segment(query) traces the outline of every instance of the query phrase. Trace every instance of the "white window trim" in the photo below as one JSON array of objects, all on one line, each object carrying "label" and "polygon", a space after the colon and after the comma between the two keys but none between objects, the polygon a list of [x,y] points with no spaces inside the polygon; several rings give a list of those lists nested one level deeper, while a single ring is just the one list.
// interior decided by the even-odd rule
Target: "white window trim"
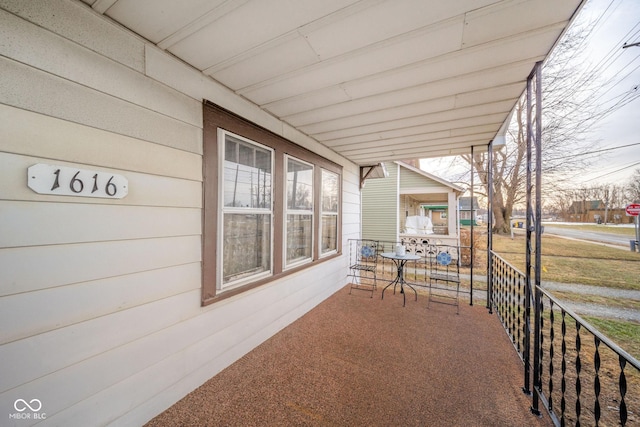
[{"label": "white window trim", "polygon": [[322,179],[324,173],[330,174],[336,176],[338,183],[337,193],[338,201],[340,201],[340,184],[339,186],[340,175],[334,172],[321,168],[320,199],[320,205],[319,209],[320,217],[318,234],[319,238],[318,246],[317,249],[319,258],[321,258],[338,253],[337,244],[336,248],[326,252],[322,252],[323,223],[322,218],[324,216],[336,216],[336,243],[338,240],[340,230],[339,218],[340,208],[339,204],[337,212],[328,211],[324,211],[322,206],[323,196],[323,185]]},{"label": "white window trim", "polygon": [[[274,243],[273,239],[274,227],[274,202],[275,150],[270,147],[228,131],[218,127],[218,157],[219,161],[218,168],[218,205],[220,208],[220,215],[218,215],[217,234],[217,245],[218,249],[216,263],[216,287],[218,292],[224,292],[260,279],[269,277],[273,275],[274,268],[273,264],[274,260]],[[250,144],[266,150],[271,153],[271,196],[270,194],[271,205],[269,209],[263,208],[252,208],[224,207],[224,172],[226,137],[228,135]],[[269,238],[270,251],[269,270],[237,280],[225,284],[223,279],[224,277],[223,265],[224,255],[224,218],[225,214],[233,214],[236,213],[259,214],[270,214],[270,240]]]},{"label": "white window trim", "polygon": [[[312,178],[312,203],[311,210],[290,210],[288,206],[287,182],[288,176],[288,162],[290,159],[303,164],[310,166],[312,171],[312,177],[314,176],[316,165],[293,156],[288,155],[284,155],[284,171],[283,176],[285,181],[283,186],[284,196],[284,214],[282,232],[282,237],[283,241],[282,246],[283,253],[282,255],[283,271],[313,262],[315,247],[314,236],[314,216],[315,190],[316,184]],[[288,250],[287,239],[287,219],[290,214],[293,215],[311,215],[311,252],[310,257],[287,263],[287,254]]]}]

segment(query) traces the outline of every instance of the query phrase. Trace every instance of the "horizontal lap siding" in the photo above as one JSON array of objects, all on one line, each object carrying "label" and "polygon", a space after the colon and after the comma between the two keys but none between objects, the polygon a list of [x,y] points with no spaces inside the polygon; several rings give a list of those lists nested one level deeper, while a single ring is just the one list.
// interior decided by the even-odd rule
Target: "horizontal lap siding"
[{"label": "horizontal lap siding", "polygon": [[343,172],[343,198],[342,202],[343,238],[343,245],[346,249],[344,252],[348,253],[347,240],[353,238],[359,238],[361,230],[360,225],[361,218],[359,180],[359,168],[355,167],[349,168],[345,168]]},{"label": "horizontal lap siding", "polygon": [[[3,130],[2,152],[38,157],[75,164],[89,165],[112,170],[134,171],[143,173],[198,181],[202,180],[202,159],[201,155],[110,132],[76,124],[47,116],[0,104],[0,124]],[[22,177],[26,178],[26,171]],[[23,89],[28,93],[28,88]]]},{"label": "horizontal lap siding", "polygon": [[[73,413],[78,417],[73,424],[106,423],[132,410],[135,395],[149,379],[140,374],[151,366],[173,356],[176,364],[184,364],[183,350],[208,334],[189,334],[191,323],[200,313],[202,222],[202,120],[200,100],[192,98],[144,76],[144,42],[97,18],[87,8],[68,1],[30,3],[28,9],[9,1],[8,6],[25,15],[26,19],[0,11],[0,26],[12,36],[1,46],[0,67],[4,81],[11,82],[0,91],[0,126],[4,131],[0,146],[0,264],[0,324],[11,326],[0,329],[0,407],[10,408],[16,399],[28,395],[41,400],[49,422],[59,425],[72,425],[64,414]],[[120,174],[128,180],[129,195],[117,200],[37,194],[27,187],[27,167],[39,163]],[[102,418],[94,418],[91,398],[126,380],[129,388],[119,390],[122,406],[100,403],[106,412]],[[152,380],[147,399],[159,392],[157,383]]]},{"label": "horizontal lap siding", "polygon": [[406,189],[412,189],[419,188],[427,190],[427,188],[442,189],[443,192],[449,191],[449,188],[444,187],[443,185],[425,176],[405,168],[401,168],[400,171],[401,172],[400,187],[401,190]]},{"label": "horizontal lap siding", "polygon": [[[275,120],[247,102],[148,45],[144,41],[101,18],[81,3],[59,0],[32,2],[0,0],[0,27],[7,36],[0,45],[0,68],[3,78],[0,94],[0,299],[0,408],[11,408],[17,398],[39,398],[46,409],[48,423],[59,425],[106,424],[141,425],[284,327],[346,284],[346,256],[339,257],[207,307],[200,307],[202,235],[202,97],[218,102],[279,134],[289,136],[343,166],[343,242],[360,234],[359,168]],[[27,167],[41,163],[124,175],[130,184],[127,197],[118,200],[37,194],[27,187]]]},{"label": "horizontal lap siding", "polygon": [[398,170],[399,166],[394,163],[390,163],[387,168],[389,176],[385,178],[367,180],[365,188],[363,189],[362,204],[363,215],[362,222],[362,233],[364,238],[385,241],[389,241],[393,242],[397,240],[398,232],[398,212],[399,208],[398,183]]}]

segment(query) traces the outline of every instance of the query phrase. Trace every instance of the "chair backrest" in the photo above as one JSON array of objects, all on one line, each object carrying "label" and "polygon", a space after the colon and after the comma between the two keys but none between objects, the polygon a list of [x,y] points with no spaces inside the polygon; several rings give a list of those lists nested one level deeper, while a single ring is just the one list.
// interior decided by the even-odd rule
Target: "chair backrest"
[{"label": "chair backrest", "polygon": [[457,274],[459,272],[460,260],[460,252],[459,247],[455,246],[441,245],[431,245],[429,249],[429,255],[431,258],[432,269],[439,270],[452,271]]},{"label": "chair backrest", "polygon": [[377,257],[379,249],[379,242],[375,240],[365,239],[350,239],[350,258],[352,262],[359,263],[374,263],[377,261]]}]

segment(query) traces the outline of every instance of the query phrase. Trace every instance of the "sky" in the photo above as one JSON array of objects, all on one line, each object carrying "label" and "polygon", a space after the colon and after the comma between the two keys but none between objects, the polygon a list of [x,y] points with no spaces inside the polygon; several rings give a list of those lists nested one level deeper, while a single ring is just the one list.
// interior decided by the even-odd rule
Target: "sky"
[{"label": "sky", "polygon": [[588,47],[585,54],[590,60],[615,57],[615,60],[607,61],[607,66],[604,70],[605,77],[612,77],[617,83],[604,98],[608,99],[626,95],[633,100],[602,121],[597,126],[596,137],[601,140],[601,149],[630,145],[629,146],[604,152],[601,160],[594,165],[594,170],[578,179],[587,184],[600,182],[617,183],[627,181],[636,169],[640,169],[640,97],[638,97],[640,82],[640,46],[621,47],[625,44],[640,43],[640,0],[589,0],[577,19],[594,19],[601,18],[588,40]]},{"label": "sky", "polygon": [[[640,46],[621,47],[626,43],[630,44],[640,42],[640,0],[588,0],[573,23],[588,22],[592,28],[583,48],[575,58],[577,67],[593,67],[599,65],[601,68],[598,74],[612,82],[605,93],[599,95],[603,101],[626,99],[628,103],[597,123],[589,137],[599,142],[598,147],[597,159],[588,170],[574,175],[571,180],[578,187],[589,187],[602,184],[626,184],[635,170],[640,168],[640,86]],[[450,169],[451,159],[421,160],[421,167],[445,179],[451,180],[460,174],[460,170]]]}]

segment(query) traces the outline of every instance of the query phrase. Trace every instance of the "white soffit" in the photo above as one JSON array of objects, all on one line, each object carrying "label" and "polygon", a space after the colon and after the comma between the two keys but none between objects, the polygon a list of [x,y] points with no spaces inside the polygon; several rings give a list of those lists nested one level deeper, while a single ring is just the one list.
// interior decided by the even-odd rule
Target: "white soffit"
[{"label": "white soffit", "polygon": [[504,125],[525,87],[527,78],[536,63],[545,59],[582,4],[584,0],[321,0],[193,0],[182,2],[170,0],[84,0],[87,4],[212,78],[279,119],[360,165],[369,165],[387,161],[468,153],[473,145],[479,151],[485,149],[490,141],[501,142]]}]

